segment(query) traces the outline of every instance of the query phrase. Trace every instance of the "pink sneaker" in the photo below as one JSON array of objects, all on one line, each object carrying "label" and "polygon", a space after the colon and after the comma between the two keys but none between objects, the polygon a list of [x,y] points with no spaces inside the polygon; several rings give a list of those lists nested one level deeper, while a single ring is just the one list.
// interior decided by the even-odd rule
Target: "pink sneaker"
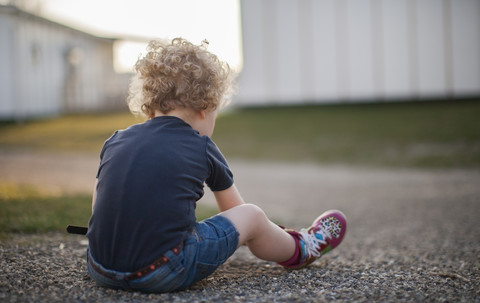
[{"label": "pink sneaker", "polygon": [[284,266],[288,268],[295,269],[303,268],[339,245],[343,240],[347,227],[346,217],[343,213],[337,210],[330,210],[319,216],[308,229],[303,229],[298,232],[287,230],[286,231],[298,238],[302,256],[301,255],[301,260],[297,265]]}]

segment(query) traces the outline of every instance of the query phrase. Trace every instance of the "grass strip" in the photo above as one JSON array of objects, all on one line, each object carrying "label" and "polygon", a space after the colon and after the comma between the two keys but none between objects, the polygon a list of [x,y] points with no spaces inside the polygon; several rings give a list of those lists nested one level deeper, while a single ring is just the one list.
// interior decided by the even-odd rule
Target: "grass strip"
[{"label": "grass strip", "polygon": [[[63,194],[59,195],[53,195],[48,193],[42,192],[37,188],[30,186],[0,183],[0,238],[5,238],[8,234],[21,233],[40,233],[52,231],[65,231],[66,226],[70,224],[82,226],[87,226],[91,213],[91,196],[86,194],[68,195]],[[196,211],[198,221],[210,217],[218,211],[214,208],[199,204]]]},{"label": "grass strip", "polygon": [[[417,102],[331,105],[327,106],[292,106],[238,109],[222,113],[218,118],[213,138],[227,158],[234,157],[261,160],[315,162],[325,164],[337,164],[400,167],[449,168],[456,167],[480,167],[480,102],[476,100],[463,101],[458,100],[439,102]],[[58,152],[90,152],[98,154],[104,142],[114,131],[142,121],[127,113],[67,116],[56,119],[28,122],[20,125],[12,124],[3,124],[0,128],[0,149],[6,150],[13,149],[44,150]]]},{"label": "grass strip", "polygon": [[480,167],[480,101],[449,101],[443,102],[391,103],[288,107],[243,109],[226,115],[217,121],[214,138],[224,154],[230,157],[291,161],[396,167],[448,168],[455,167]]}]

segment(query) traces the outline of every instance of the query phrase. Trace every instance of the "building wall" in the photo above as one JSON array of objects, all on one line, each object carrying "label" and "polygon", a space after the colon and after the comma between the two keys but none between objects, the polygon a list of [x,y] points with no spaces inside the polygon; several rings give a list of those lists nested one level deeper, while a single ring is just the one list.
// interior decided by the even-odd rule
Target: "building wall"
[{"label": "building wall", "polygon": [[241,0],[244,65],[239,80],[239,93],[236,104],[255,105],[312,102],[318,103],[331,102],[355,102],[385,100],[442,98],[480,96],[480,1],[475,0],[263,0]]},{"label": "building wall", "polygon": [[12,27],[14,26],[10,16],[3,16],[0,20],[0,117],[5,117],[15,113],[15,108],[13,100],[14,98],[14,89],[13,85],[14,83],[12,74],[13,68],[13,39],[14,37]]},{"label": "building wall", "polygon": [[0,73],[0,119],[17,120],[70,113],[99,110],[123,106],[128,81],[127,76],[116,74],[113,68],[113,40],[93,36],[18,10],[9,6],[0,6],[0,63],[2,67]]}]

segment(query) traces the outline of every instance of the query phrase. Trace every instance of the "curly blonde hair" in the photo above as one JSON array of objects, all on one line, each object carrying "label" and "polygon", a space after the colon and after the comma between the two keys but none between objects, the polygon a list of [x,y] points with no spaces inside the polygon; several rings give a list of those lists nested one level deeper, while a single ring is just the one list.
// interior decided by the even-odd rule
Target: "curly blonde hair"
[{"label": "curly blonde hair", "polygon": [[153,117],[156,109],[166,114],[178,107],[189,108],[196,110],[213,110],[225,106],[229,102],[233,92],[232,87],[234,75],[228,64],[219,60],[217,56],[207,51],[208,42],[204,40],[199,47],[182,38],[175,38],[171,42],[154,40],[149,42],[147,49],[147,53],[143,58],[139,58],[135,66],[136,75],[131,81],[127,102],[132,114],[142,114],[148,117]]}]

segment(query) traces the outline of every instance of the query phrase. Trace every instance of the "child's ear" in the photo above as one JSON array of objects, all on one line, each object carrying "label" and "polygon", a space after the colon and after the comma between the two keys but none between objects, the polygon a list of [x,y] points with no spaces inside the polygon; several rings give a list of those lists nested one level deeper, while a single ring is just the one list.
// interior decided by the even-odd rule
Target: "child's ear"
[{"label": "child's ear", "polygon": [[205,119],[206,115],[206,110],[200,110],[199,113],[200,117],[202,120]]}]

